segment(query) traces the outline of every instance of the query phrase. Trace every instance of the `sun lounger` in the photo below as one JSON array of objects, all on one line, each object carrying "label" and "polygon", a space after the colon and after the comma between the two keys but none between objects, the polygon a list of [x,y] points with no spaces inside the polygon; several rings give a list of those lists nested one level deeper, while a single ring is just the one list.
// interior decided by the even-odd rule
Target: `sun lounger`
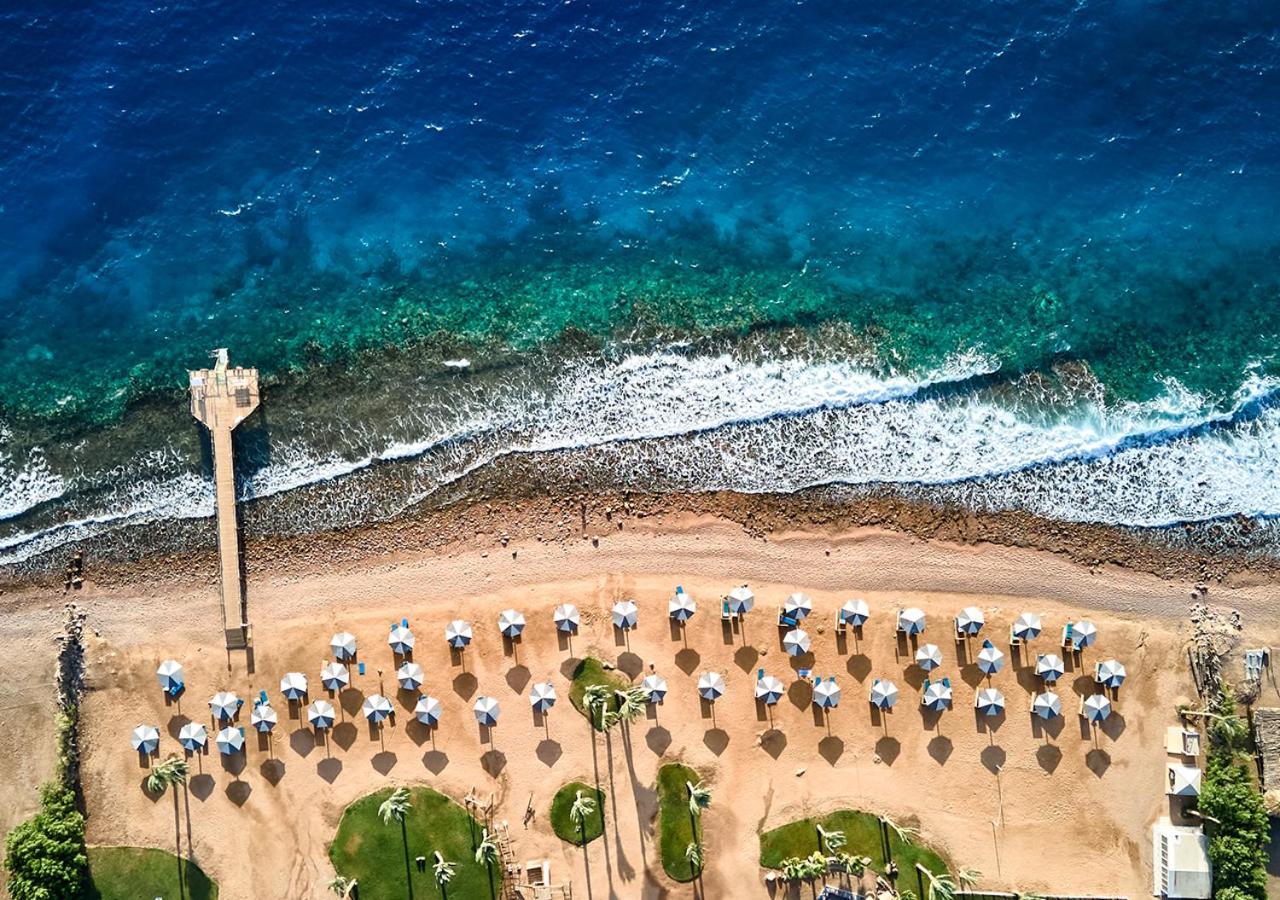
[{"label": "sun lounger", "polygon": [[1073,623],[1067,622],[1064,626],[1062,636],[1062,647],[1069,649],[1075,649],[1073,638]]},{"label": "sun lounger", "polygon": [[847,628],[847,623],[843,614],[841,611],[837,611],[835,628],[836,634],[844,634]]},{"label": "sun lounger", "polygon": [[757,670],[757,681],[761,680],[765,675],[765,669],[761,668]]},{"label": "sun lounger", "polygon": [[359,675],[364,675],[366,671],[365,664],[363,661],[359,661],[357,666]]},{"label": "sun lounger", "polygon": [[799,668],[797,672],[798,677],[803,680],[809,680],[811,676],[811,670],[806,668]]},{"label": "sun lounger", "polygon": [[269,703],[268,696],[266,690],[261,690],[258,701],[258,705],[266,705]]},{"label": "sun lounger", "polygon": [[408,624],[407,616],[406,618],[402,618],[401,623],[400,623],[402,627],[408,628],[409,626],[409,622]]},{"label": "sun lounger", "polygon": [[943,686],[949,689],[952,687],[949,677],[943,677],[942,682]]},{"label": "sun lounger", "polygon": [[793,628],[797,626],[797,621],[794,616],[786,613],[780,610],[779,615],[779,626],[782,627]]},{"label": "sun lounger", "polygon": [[729,600],[723,601],[722,614],[722,620],[730,620],[733,616],[730,607]]}]

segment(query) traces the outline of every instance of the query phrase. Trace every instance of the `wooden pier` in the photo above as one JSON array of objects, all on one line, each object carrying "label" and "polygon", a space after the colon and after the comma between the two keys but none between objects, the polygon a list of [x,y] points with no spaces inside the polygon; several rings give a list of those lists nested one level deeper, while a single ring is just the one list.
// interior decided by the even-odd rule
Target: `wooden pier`
[{"label": "wooden pier", "polygon": [[228,649],[247,649],[251,643],[251,631],[246,610],[235,492],[233,430],[257,408],[260,401],[257,370],[229,366],[227,349],[217,349],[214,353],[215,368],[189,371],[192,414],[209,429],[211,437],[216,501],[217,533],[224,632]]}]

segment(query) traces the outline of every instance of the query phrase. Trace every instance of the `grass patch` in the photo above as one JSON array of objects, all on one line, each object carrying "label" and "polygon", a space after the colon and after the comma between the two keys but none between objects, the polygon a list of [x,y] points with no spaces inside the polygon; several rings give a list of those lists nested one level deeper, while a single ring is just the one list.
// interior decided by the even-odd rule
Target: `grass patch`
[{"label": "grass patch", "polygon": [[[631,681],[622,673],[615,670],[606,670],[601,661],[593,657],[588,657],[579,662],[573,673],[569,695],[572,705],[585,716],[587,715],[583,700],[585,691],[592,685],[601,684],[607,685],[613,690],[625,690],[631,686]],[[597,730],[601,730],[600,722],[596,720],[591,723]]]},{"label": "grass patch", "polygon": [[[378,815],[378,806],[393,792],[390,787],[355,801],[345,810],[328,854],[338,874],[358,879],[360,900],[403,900],[406,896],[463,900],[484,900],[500,896],[501,866],[495,863],[491,871],[474,860],[475,845],[479,842],[482,828],[463,808],[445,796],[428,788],[412,788],[412,805],[402,828],[399,823],[384,824]],[[433,876],[436,850],[456,866],[454,878],[442,893]],[[418,872],[413,858],[421,855],[427,858],[426,872]]]},{"label": "grass patch", "polygon": [[688,846],[694,840],[693,821],[689,808],[686,783],[697,784],[700,780],[698,773],[690,767],[680,764],[667,764],[660,768],[657,775],[659,813],[658,836],[663,867],[668,876],[679,882],[693,881],[694,872],[685,854]]},{"label": "grass patch", "polygon": [[[843,831],[847,842],[840,852],[871,859],[873,868],[882,873],[887,863],[884,856],[879,819],[872,814],[849,810],[841,810],[819,819],[806,818],[778,827],[761,835],[761,867],[777,869],[787,857],[805,858],[818,849],[817,825],[821,825],[826,831]],[[889,832],[892,856],[904,878],[914,882],[915,866],[917,862],[938,876],[948,871],[945,861],[931,849],[902,839],[891,828]]]},{"label": "grass patch", "polygon": [[[581,845],[589,843],[602,835],[604,828],[604,816],[605,794],[602,790],[581,782],[571,782],[560,789],[553,798],[550,814],[552,827],[557,836],[567,842],[577,845]],[[571,820],[570,812],[578,791],[582,791],[584,795],[595,799],[596,805],[595,813],[585,818],[582,829]]]},{"label": "grass patch", "polygon": [[217,900],[218,886],[194,863],[162,850],[130,847],[98,847],[88,849],[91,886],[87,895],[94,900],[137,900],[141,898],[163,898],[167,900]]}]

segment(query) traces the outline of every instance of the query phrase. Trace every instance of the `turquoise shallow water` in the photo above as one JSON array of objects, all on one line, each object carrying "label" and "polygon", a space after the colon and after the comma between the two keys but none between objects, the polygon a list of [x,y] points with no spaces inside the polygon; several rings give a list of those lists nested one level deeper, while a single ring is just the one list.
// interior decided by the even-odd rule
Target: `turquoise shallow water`
[{"label": "turquoise shallow water", "polygon": [[404,503],[506,454],[544,449],[608,460],[620,484],[756,490],[834,483],[911,485],[979,506],[1027,508],[1054,517],[1145,526],[1280,512],[1273,383],[1280,332],[1278,15],[1268,5],[988,4],[959,14],[944,4],[838,14],[818,2],[700,9],[677,4],[386,5],[372,16],[321,3],[301,14],[232,5],[213,11],[113,2],[90,14],[1,16],[0,49],[12,63],[0,97],[0,449],[0,559],[15,559],[133,522],[208,513],[207,462],[179,395],[187,370],[220,345],[267,376],[268,407],[244,439],[242,494],[255,497],[335,481],[317,527],[395,511],[361,505],[358,472],[389,458],[417,460]]}]

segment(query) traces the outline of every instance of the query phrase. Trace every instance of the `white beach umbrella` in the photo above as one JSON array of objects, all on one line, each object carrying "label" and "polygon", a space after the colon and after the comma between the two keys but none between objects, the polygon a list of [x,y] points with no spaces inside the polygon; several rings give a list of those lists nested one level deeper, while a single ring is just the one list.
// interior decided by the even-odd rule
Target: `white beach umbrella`
[{"label": "white beach umbrella", "polygon": [[727,596],[731,614],[743,615],[751,610],[754,604],[754,593],[745,585],[744,585],[731,590]]},{"label": "white beach umbrella", "polygon": [[221,720],[228,720],[234,718],[241,704],[240,700],[233,692],[222,691],[214,695],[208,703],[215,718]]},{"label": "white beach umbrella", "polygon": [[140,753],[151,754],[157,751],[160,738],[158,727],[147,725],[138,725],[131,733],[131,746]]},{"label": "white beach umbrella", "polygon": [[1038,658],[1036,666],[1036,673],[1044,682],[1056,682],[1064,673],[1065,667],[1061,658],[1055,654],[1041,654]]},{"label": "white beach umbrella", "polygon": [[941,711],[949,707],[952,701],[952,689],[939,681],[928,684],[923,693],[921,702],[924,707],[937,711]]},{"label": "white beach umbrella", "polygon": [[336,710],[332,703],[325,700],[317,700],[308,705],[306,713],[308,722],[316,729],[327,729],[332,727],[336,718]]},{"label": "white beach umbrella", "polygon": [[391,627],[388,638],[388,644],[395,654],[404,655],[412,652],[415,642],[415,638],[411,630],[403,624],[398,624]]},{"label": "white beach umbrella", "polygon": [[556,704],[557,696],[553,683],[549,682],[534,683],[531,690],[530,701],[532,708],[542,712],[550,710]]},{"label": "white beach umbrella", "polygon": [[811,639],[804,630],[797,628],[789,631],[784,635],[783,642],[784,649],[790,656],[798,656],[809,652],[811,647]]},{"label": "white beach umbrella", "polygon": [[452,621],[446,626],[445,633],[446,642],[452,647],[460,650],[466,647],[473,640],[473,628],[466,620],[457,619]]},{"label": "white beach umbrella", "polygon": [[1082,650],[1093,644],[1097,638],[1097,628],[1091,620],[1082,620],[1072,625],[1071,642],[1076,651]]},{"label": "white beach umbrella", "polygon": [[332,691],[340,691],[350,683],[350,673],[347,666],[338,662],[325,662],[321,670],[321,680],[324,687]]},{"label": "white beach umbrella", "polygon": [[175,659],[161,662],[156,672],[159,683],[163,690],[171,694],[180,691],[184,685],[184,669]]},{"label": "white beach umbrella", "polygon": [[498,625],[502,634],[510,640],[514,640],[520,636],[525,628],[526,622],[524,614],[514,609],[508,609],[501,613],[498,620]]},{"label": "white beach umbrella", "polygon": [[889,709],[895,704],[898,697],[898,689],[894,683],[888,680],[876,679],[873,683],[870,692],[870,702],[875,706],[882,709]]},{"label": "white beach umbrella", "polygon": [[415,691],[420,688],[425,678],[423,669],[419,664],[412,662],[405,662],[397,672],[397,679],[402,690]]},{"label": "white beach umbrella", "polygon": [[572,633],[578,630],[580,619],[578,608],[572,604],[560,604],[554,610],[554,621],[558,631]]},{"label": "white beach umbrella", "polygon": [[822,708],[834,708],[838,706],[841,698],[841,691],[833,677],[819,682],[813,688],[813,703]]},{"label": "white beach umbrella", "polygon": [[378,694],[372,694],[365,699],[362,705],[362,713],[372,724],[379,724],[393,713],[392,703],[385,696]]},{"label": "white beach umbrella", "polygon": [[912,607],[900,610],[897,622],[898,630],[909,636],[923,633],[926,623],[925,614],[921,609]]},{"label": "white beach umbrella", "polygon": [[789,595],[784,602],[783,609],[784,614],[789,616],[797,621],[804,619],[812,612],[812,599],[806,594],[797,592]]},{"label": "white beach umbrella", "polygon": [[1119,688],[1124,682],[1127,676],[1126,670],[1123,664],[1114,659],[1109,659],[1099,663],[1095,670],[1095,679],[1098,683],[1110,688]]},{"label": "white beach umbrella", "polygon": [[942,654],[940,649],[936,644],[928,643],[923,645],[916,651],[915,658],[916,663],[920,668],[926,672],[932,671],[942,664]]},{"label": "white beach umbrella", "polygon": [[698,684],[698,691],[703,699],[712,702],[718,699],[725,692],[725,681],[719,673],[713,672],[706,672],[700,678]]},{"label": "white beach umbrella", "polygon": [[971,636],[977,635],[981,630],[985,622],[985,617],[982,610],[974,606],[970,606],[963,609],[956,619],[957,632]]},{"label": "white beach umbrella", "polygon": [[481,696],[475,702],[473,709],[476,720],[481,726],[492,727],[497,724],[500,713],[499,701],[491,697]]},{"label": "white beach umbrella", "polygon": [[194,751],[204,747],[207,743],[207,729],[202,723],[188,723],[179,730],[179,743],[187,750]]},{"label": "white beach umbrella", "polygon": [[278,724],[278,714],[269,704],[259,703],[254,706],[250,720],[251,726],[263,733],[270,732]]},{"label": "white beach umbrella", "polygon": [[986,688],[978,692],[975,699],[975,708],[985,716],[996,716],[1005,710],[1005,696],[999,690],[992,688]]},{"label": "white beach umbrella", "polygon": [[1061,701],[1057,694],[1049,691],[1035,695],[1032,706],[1033,714],[1045,720],[1061,715]]},{"label": "white beach umbrella", "polygon": [[638,609],[634,600],[622,600],[614,604],[612,608],[612,620],[615,627],[624,630],[629,630],[636,627],[638,619]]},{"label": "white beach umbrella", "polygon": [[414,710],[414,714],[420,723],[433,727],[438,726],[442,711],[442,704],[436,697],[424,695],[419,698]]},{"label": "white beach umbrella", "polygon": [[343,631],[334,634],[331,639],[330,645],[335,658],[339,660],[352,660],[357,654],[357,640],[351,633]]},{"label": "white beach umbrella", "polygon": [[1014,636],[1022,640],[1031,640],[1037,637],[1042,631],[1041,617],[1035,613],[1023,612],[1015,621],[1012,629]]},{"label": "white beach umbrella", "polygon": [[1101,722],[1108,718],[1112,711],[1112,705],[1109,698],[1101,694],[1095,694],[1085,698],[1083,705],[1083,713],[1090,722]]},{"label": "white beach umbrella", "polygon": [[307,680],[305,675],[299,672],[289,672],[280,681],[280,692],[289,700],[294,701],[302,699],[307,694]]},{"label": "white beach umbrella", "polygon": [[1168,764],[1168,795],[1194,797],[1199,795],[1201,786],[1202,772],[1196,767],[1177,764]]},{"label": "white beach umbrella", "polygon": [[651,703],[661,703],[665,697],[668,690],[667,680],[655,674],[647,676],[642,680],[641,688],[647,692]]},{"label": "white beach umbrella", "polygon": [[215,742],[220,752],[224,755],[232,755],[241,751],[244,746],[244,735],[239,727],[229,726],[220,730],[215,738]]},{"label": "white beach umbrella", "polygon": [[989,641],[985,641],[977,656],[977,665],[982,672],[988,675],[993,675],[1003,668],[1006,655]]},{"label": "white beach umbrella", "polygon": [[840,613],[842,620],[848,624],[856,627],[861,626],[869,619],[869,608],[867,602],[861,599],[855,599],[846,602],[841,608]]},{"label": "white beach umbrella", "polygon": [[692,597],[683,591],[677,591],[668,603],[670,618],[678,622],[684,622],[690,619],[696,611],[696,604]]},{"label": "white beach umbrella", "polygon": [[765,675],[757,680],[755,688],[755,699],[764,701],[768,705],[775,705],[785,693],[785,687],[780,679],[773,676]]}]

